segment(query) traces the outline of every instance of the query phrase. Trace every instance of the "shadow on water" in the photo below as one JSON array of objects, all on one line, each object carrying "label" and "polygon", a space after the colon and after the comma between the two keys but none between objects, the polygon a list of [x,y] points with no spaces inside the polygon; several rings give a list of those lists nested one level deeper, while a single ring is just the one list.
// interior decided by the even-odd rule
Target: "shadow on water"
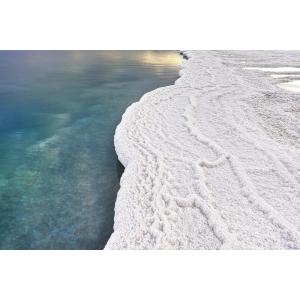
[{"label": "shadow on water", "polygon": [[125,168],[124,167],[120,162],[119,159],[116,164],[117,166],[117,170],[119,181],[120,179],[123,174]]}]

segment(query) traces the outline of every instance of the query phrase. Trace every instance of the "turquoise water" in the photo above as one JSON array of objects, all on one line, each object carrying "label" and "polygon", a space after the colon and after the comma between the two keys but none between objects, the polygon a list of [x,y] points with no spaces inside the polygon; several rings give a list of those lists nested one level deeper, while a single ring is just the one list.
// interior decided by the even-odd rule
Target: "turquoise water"
[{"label": "turquoise water", "polygon": [[122,114],[131,103],[136,101],[146,92],[158,87],[172,84],[178,77],[180,58],[176,51],[0,51],[0,245],[1,249],[102,249],[113,231],[114,205],[123,168],[118,161],[113,146],[113,137],[116,125],[120,122]]}]

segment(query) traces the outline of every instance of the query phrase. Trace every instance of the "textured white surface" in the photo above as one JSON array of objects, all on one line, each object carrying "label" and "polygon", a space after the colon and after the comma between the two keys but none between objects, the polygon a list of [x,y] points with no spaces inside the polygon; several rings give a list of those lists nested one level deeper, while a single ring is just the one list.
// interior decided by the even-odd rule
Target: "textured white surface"
[{"label": "textured white surface", "polygon": [[300,93],[300,80],[292,80],[294,81],[280,83],[279,86],[280,87],[284,89],[299,93]]},{"label": "textured white surface", "polygon": [[250,70],[257,70],[265,72],[285,73],[300,72],[300,68],[294,67],[279,67],[273,68],[269,67],[265,68],[255,67],[246,67],[243,69]]},{"label": "textured white surface", "polygon": [[300,95],[280,89],[269,75],[257,70],[243,70],[245,66],[265,67],[296,66],[300,59],[300,52],[238,51],[185,51],[189,59],[184,61],[181,76],[173,86],[160,88],[144,95],[140,101],[131,105],[124,114],[115,134],[115,146],[119,159],[126,168],[121,180],[121,187],[116,201],[114,231],[105,249],[277,249],[300,248],[300,134]]}]

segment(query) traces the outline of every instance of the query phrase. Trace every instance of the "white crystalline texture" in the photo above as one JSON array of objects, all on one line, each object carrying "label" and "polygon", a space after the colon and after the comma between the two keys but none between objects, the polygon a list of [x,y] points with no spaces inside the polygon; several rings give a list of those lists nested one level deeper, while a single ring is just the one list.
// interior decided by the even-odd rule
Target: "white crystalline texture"
[{"label": "white crystalline texture", "polygon": [[255,70],[267,72],[284,73],[300,72],[300,68],[298,67],[279,67],[273,68],[267,67],[263,68],[257,67],[246,67],[243,69],[250,70]]},{"label": "white crystalline texture", "polygon": [[299,93],[300,93],[300,80],[292,80],[294,81],[280,83],[279,86],[282,88],[292,91]]},{"label": "white crystalline texture", "polygon": [[125,113],[115,133],[115,146],[119,159],[126,168],[121,180],[121,187],[116,200],[114,231],[105,249],[300,249],[300,95],[279,88],[269,74],[252,70],[244,70],[245,66],[259,68],[289,66],[288,72],[300,66],[300,52],[260,51],[186,51],[181,76],[173,86],[163,87],[144,95],[140,101],[130,106]]}]

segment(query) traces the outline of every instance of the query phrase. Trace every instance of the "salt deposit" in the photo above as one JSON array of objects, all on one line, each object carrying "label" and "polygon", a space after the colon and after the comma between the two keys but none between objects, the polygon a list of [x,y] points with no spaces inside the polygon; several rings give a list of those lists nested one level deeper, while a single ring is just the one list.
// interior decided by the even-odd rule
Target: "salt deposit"
[{"label": "salt deposit", "polygon": [[121,180],[121,187],[116,201],[114,231],[105,249],[300,249],[300,243],[300,98],[299,94],[286,91],[278,87],[271,76],[257,70],[267,64],[273,68],[288,66],[281,72],[291,72],[299,69],[300,52],[266,51],[187,51],[183,53],[189,59],[184,61],[179,78],[174,85],[157,89],[144,95],[140,101],[131,105],[126,111],[115,133],[115,146],[119,159],[126,168]]}]

